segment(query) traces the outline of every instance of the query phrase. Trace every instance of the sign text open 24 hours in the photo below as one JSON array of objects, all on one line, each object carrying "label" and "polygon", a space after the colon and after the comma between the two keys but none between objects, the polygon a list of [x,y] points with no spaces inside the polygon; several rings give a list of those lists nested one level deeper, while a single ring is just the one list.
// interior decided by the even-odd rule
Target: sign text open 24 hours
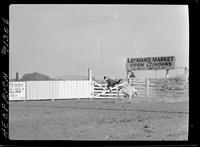
[{"label": "sign text open 24 hours", "polygon": [[159,70],[163,69],[161,70],[170,69],[175,69],[175,56],[167,56],[163,57],[148,57],[132,58],[128,58],[127,60],[126,67],[128,71],[137,70]]}]

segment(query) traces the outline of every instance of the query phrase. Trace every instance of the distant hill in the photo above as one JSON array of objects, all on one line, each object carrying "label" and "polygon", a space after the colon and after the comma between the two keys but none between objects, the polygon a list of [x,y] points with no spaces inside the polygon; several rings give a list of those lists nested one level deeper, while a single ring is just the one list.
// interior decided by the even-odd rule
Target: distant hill
[{"label": "distant hill", "polygon": [[[32,73],[30,73],[24,74],[20,80],[18,81],[41,81],[56,80],[88,80],[88,76],[80,75],[67,75],[59,76],[51,78],[49,76],[36,72]],[[101,83],[106,83],[103,79],[103,78],[101,79],[93,77],[92,81],[93,80],[96,81],[98,83],[103,84]],[[15,79],[10,79],[10,81],[15,81]]]},{"label": "distant hill", "polygon": [[20,80],[21,81],[40,81],[45,80],[43,81],[50,80],[52,79],[48,76],[37,72],[36,72],[32,73],[30,73],[24,74]]},{"label": "distant hill", "polygon": [[62,75],[64,76],[59,76],[54,78],[54,79],[59,80],[86,80],[89,78],[87,76],[77,75]]},{"label": "distant hill", "polygon": [[10,83],[12,81],[16,81],[16,79],[12,78],[14,79],[9,79]]}]

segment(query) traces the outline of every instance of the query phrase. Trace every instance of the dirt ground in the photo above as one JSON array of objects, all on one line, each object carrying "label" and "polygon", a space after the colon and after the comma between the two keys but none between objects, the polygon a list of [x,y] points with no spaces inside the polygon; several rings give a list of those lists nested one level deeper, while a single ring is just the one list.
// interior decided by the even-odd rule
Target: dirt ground
[{"label": "dirt ground", "polygon": [[125,102],[122,103],[120,99],[82,99],[78,100],[66,100],[44,101],[26,101],[10,102],[9,107],[9,138],[12,140],[188,140],[189,103],[187,100],[181,101],[159,101],[155,102],[149,101],[135,101],[131,103]]}]

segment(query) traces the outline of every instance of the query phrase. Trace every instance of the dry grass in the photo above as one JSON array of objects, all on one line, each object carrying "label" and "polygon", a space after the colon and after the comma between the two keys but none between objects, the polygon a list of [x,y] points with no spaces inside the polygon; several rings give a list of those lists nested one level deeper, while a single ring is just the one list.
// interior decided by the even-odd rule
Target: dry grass
[{"label": "dry grass", "polygon": [[83,100],[68,100],[46,101],[10,102],[9,109],[9,138],[12,140],[187,140],[188,136],[188,117],[189,106],[188,101],[180,102],[154,102],[136,101],[132,103],[121,103],[119,99],[109,99],[87,100],[81,99]]}]

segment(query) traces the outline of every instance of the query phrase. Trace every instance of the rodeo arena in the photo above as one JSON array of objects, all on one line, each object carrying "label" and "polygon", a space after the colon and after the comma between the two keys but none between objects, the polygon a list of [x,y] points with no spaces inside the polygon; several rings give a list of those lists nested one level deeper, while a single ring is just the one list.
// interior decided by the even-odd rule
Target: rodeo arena
[{"label": "rodeo arena", "polygon": [[[189,67],[175,67],[175,56],[168,56],[164,57],[154,57],[132,58],[127,58],[125,68],[127,74],[124,79],[115,79],[106,75],[102,76],[103,83],[96,82],[91,74],[94,72],[90,67],[88,70],[88,80],[60,80],[38,81],[9,81],[9,138],[12,140],[188,140],[189,102]],[[151,78],[147,77],[142,79],[136,76],[142,72],[147,71],[155,72],[155,78]],[[161,78],[156,76],[157,71],[162,71],[165,75]],[[171,73],[175,73],[175,76],[171,76]],[[177,74],[178,70],[182,74]]]}]

